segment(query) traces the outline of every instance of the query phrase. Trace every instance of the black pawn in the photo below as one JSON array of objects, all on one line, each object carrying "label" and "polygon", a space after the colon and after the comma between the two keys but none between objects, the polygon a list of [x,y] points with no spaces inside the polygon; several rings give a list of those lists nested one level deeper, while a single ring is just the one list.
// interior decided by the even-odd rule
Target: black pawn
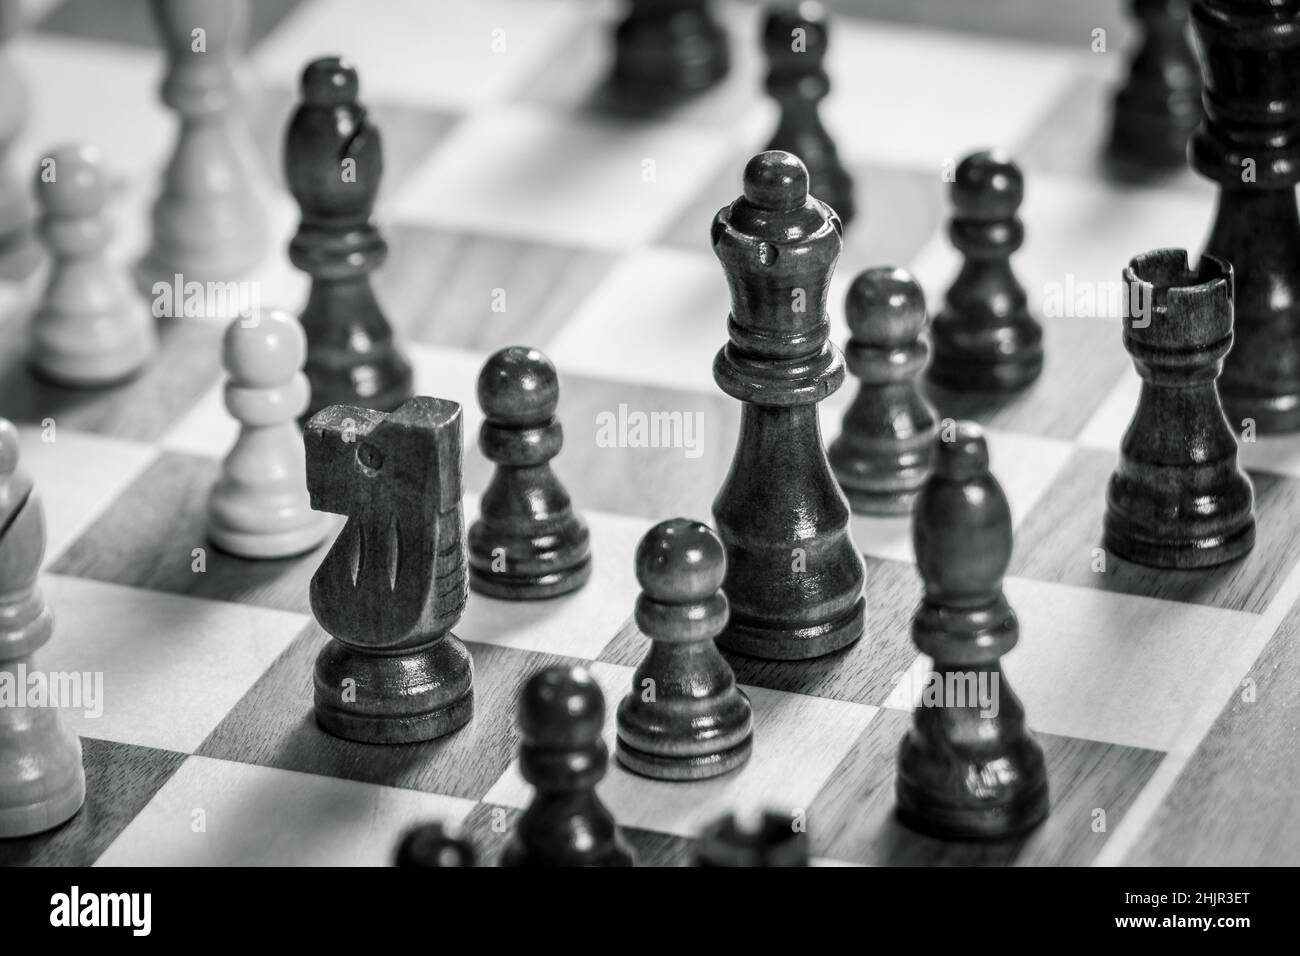
[{"label": "black pawn", "polygon": [[301,212],[301,224],[289,247],[290,261],[312,277],[311,292],[300,319],[309,342],[305,372],[311,384],[311,402],[304,418],[329,405],[344,404],[391,412],[412,396],[412,369],[395,345],[391,329],[373,293],[369,275],[385,261],[388,247],[371,220],[383,170],[381,136],[358,99],[358,78],[353,66],[335,56],[313,61],[301,75],[301,102],[289,124],[284,155],[286,180]]},{"label": "black pawn", "polygon": [[523,813],[501,860],[505,866],[631,866],[635,859],[619,833],[613,818],[594,790],[607,771],[608,751],[602,736],[606,707],[602,692],[585,668],[554,664],[534,675],[525,685],[519,698],[519,724],[522,736],[519,758],[522,775],[535,789],[533,800]]},{"label": "black pawn", "polygon": [[913,726],[900,747],[896,785],[899,818],[909,827],[935,836],[958,839],[994,839],[1022,833],[1039,823],[1050,809],[1043,753],[1026,728],[1022,705],[1006,682],[999,659],[1016,645],[1019,635],[1018,621],[1003,593],[1002,582],[1012,551],[1012,521],[1006,497],[989,470],[988,450],[981,430],[973,423],[961,422],[936,442],[933,474],[917,499],[913,522],[914,548],[925,594],[913,618],[912,634],[918,650],[934,662],[927,690],[937,688],[937,700],[927,693],[914,711]]},{"label": "black pawn", "polygon": [[697,847],[696,865],[703,867],[797,867],[809,865],[809,852],[806,831],[795,826],[791,816],[769,812],[763,814],[754,826],[748,826],[739,822],[734,814],[729,814],[709,826],[703,833]]},{"label": "black pawn", "polygon": [[1116,171],[1126,178],[1187,168],[1187,144],[1200,119],[1201,84],[1198,64],[1190,41],[1188,0],[1130,0],[1143,37],[1131,64],[1126,83],[1115,96],[1109,155],[1116,165]]},{"label": "black pawn", "polygon": [[841,433],[829,448],[828,457],[835,474],[854,511],[865,514],[886,515],[908,514],[929,473],[933,442],[937,429],[934,412],[919,389],[919,378],[929,358],[929,344],[925,334],[927,319],[923,293],[911,275],[902,269],[879,267],[860,272],[851,285],[846,300],[846,315],[851,337],[845,352],[848,369],[862,384],[844,419]]},{"label": "black pawn", "polygon": [[710,88],[725,76],[731,66],[727,34],[711,13],[709,0],[630,0],[628,13],[615,29],[615,54],[612,84],[615,95],[629,105],[644,108],[668,106]]},{"label": "black pawn", "polygon": [[1186,251],[1162,248],[1133,258],[1124,274],[1127,292],[1124,341],[1144,382],[1137,407],[1122,442],[1119,465],[1108,486],[1103,546],[1126,560],[1158,568],[1190,569],[1212,567],[1238,558],[1250,551],[1255,541],[1252,485],[1238,465],[1238,445],[1220,404],[1216,381],[1233,341],[1232,266],[1210,255],[1203,256],[1196,270],[1190,270]]},{"label": "black pawn", "polygon": [[480,502],[480,516],[469,531],[470,586],[476,591],[499,599],[528,600],[558,596],[580,588],[590,577],[591,563],[588,528],[572,507],[568,494],[549,465],[563,445],[562,427],[555,416],[558,400],[558,381],[555,368],[539,350],[514,345],[494,353],[484,365],[477,382],[477,396],[486,419],[480,428],[479,447],[485,457],[497,466]]},{"label": "black pawn", "polygon": [[805,0],[794,5],[774,8],[768,15],[763,36],[763,44],[769,66],[766,89],[779,105],[781,117],[767,149],[787,151],[799,157],[808,169],[811,194],[829,205],[847,227],[856,213],[852,178],[839,160],[836,147],[819,116],[818,104],[831,90],[824,63],[829,41],[827,17],[821,3]]},{"label": "black pawn", "polygon": [[1014,390],[1028,385],[1040,375],[1043,361],[1042,328],[1028,311],[1026,293],[1011,270],[1010,257],[1024,241],[1023,225],[1017,214],[1023,198],[1023,178],[1019,167],[1001,151],[984,151],[967,156],[957,167],[951,193],[954,214],[949,226],[949,237],[964,257],[963,267],[947,294],[944,310],[935,319],[932,330],[934,357],[928,374],[937,382],[958,391],[993,392]]},{"label": "black pawn", "polygon": [[466,840],[440,823],[436,822],[414,827],[403,836],[396,853],[395,867],[411,868],[472,867],[476,865],[476,856],[473,846]]},{"label": "black pawn", "polygon": [[726,568],[723,546],[712,530],[702,523],[680,518],[658,523],[642,538],[635,557],[636,575],[642,589],[634,613],[639,630],[652,640],[648,653],[634,673],[632,690],[618,706],[616,758],[629,770],[648,777],[667,780],[698,780],[720,775],[743,766],[752,752],[752,715],[750,701],[737,686],[732,670],[713,641],[726,625],[729,615],[728,600],[721,590]]}]

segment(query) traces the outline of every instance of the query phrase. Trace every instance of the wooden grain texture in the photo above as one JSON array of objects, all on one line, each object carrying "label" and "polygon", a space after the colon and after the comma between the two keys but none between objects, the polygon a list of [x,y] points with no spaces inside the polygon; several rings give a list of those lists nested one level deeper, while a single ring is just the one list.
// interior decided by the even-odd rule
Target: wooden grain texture
[{"label": "wooden grain texture", "polygon": [[1240,560],[1212,569],[1189,571],[1146,568],[1105,553],[1105,572],[1092,571],[1102,547],[1102,523],[1106,482],[1115,466],[1117,454],[1077,448],[1052,487],[1017,528],[1016,545],[1009,573],[1014,576],[1258,613],[1263,611],[1298,558],[1292,534],[1300,515],[1300,480],[1252,471],[1258,534],[1255,548]]},{"label": "wooden grain texture", "polygon": [[490,351],[520,343],[544,346],[572,315],[613,265],[613,255],[564,245],[438,229],[399,223],[388,230],[390,253],[388,262],[375,276],[377,293],[390,311],[395,325],[413,340],[437,346]]},{"label": "wooden grain texture", "polygon": [[923,388],[941,418],[970,419],[992,428],[1066,439],[1074,438],[1125,373],[1127,359],[1113,327],[1094,318],[1042,317],[1044,357],[1043,371],[1037,380],[1022,391],[1009,395],[962,393],[927,380]]},{"label": "wooden grain texture", "polygon": [[472,721],[455,734],[426,743],[382,746],[358,743],[330,736],[319,728],[312,713],[312,675],[314,659],[329,637],[314,623],[279,657],[205,741],[198,752],[205,756],[480,800],[515,758],[518,745],[515,704],[520,686],[531,674],[555,662],[580,663],[574,659],[510,650],[483,644],[467,644],[475,664],[475,712]]},{"label": "wooden grain texture", "polygon": [[[461,831],[475,846],[481,865],[496,866],[522,813],[521,810],[480,802],[461,824]],[[622,837],[631,847],[636,857],[636,865],[654,867],[687,866],[693,863],[695,841],[684,837],[628,827],[619,827]]]},{"label": "wooden grain texture", "polygon": [[[917,834],[903,826],[895,817],[894,775],[899,743],[912,721],[908,712],[888,709],[880,711],[845,760],[839,765],[808,810],[808,824],[814,855],[871,865],[1086,865],[1096,856],[1164,756],[1157,752],[1045,734],[1035,734],[1045,754],[1053,807],[1041,826],[1025,836],[991,843],[951,842]],[[1096,820],[1104,820],[1105,831],[1094,830]]]},{"label": "wooden grain texture", "polygon": [[1239,686],[1123,862],[1127,864],[1174,866],[1294,866],[1300,858],[1300,829],[1297,825],[1297,794],[1300,790],[1300,687],[1300,610],[1299,606],[1290,612],[1246,676],[1254,684]]},{"label": "wooden grain texture", "polygon": [[[335,521],[335,529],[317,549],[299,557],[270,561],[244,559],[219,550],[208,541],[203,503],[220,470],[219,462],[206,458],[164,451],[57,560],[52,572],[155,590],[310,614],[308,583],[343,522]],[[204,548],[205,571],[195,572],[193,549]]]},{"label": "wooden grain texture", "polygon": [[[155,441],[220,378],[220,338],[223,330],[216,324],[184,319],[159,319],[159,350],[138,377],[112,387],[92,390],[61,388],[41,382],[27,370],[25,357],[26,323],[13,317],[0,330],[0,409],[16,424],[40,424],[51,417],[57,426],[139,441]],[[148,303],[141,299],[139,308],[148,311]]]},{"label": "wooden grain texture", "polygon": [[0,866],[89,866],[96,860],[181,765],[186,756],[180,753],[82,737],[82,755],[86,776],[87,798],[79,813],[64,825],[50,832],[22,839],[0,841]]},{"label": "wooden grain texture", "polygon": [[[861,704],[882,705],[902,678],[917,655],[910,636],[911,616],[921,595],[921,585],[913,565],[869,557],[865,558],[867,614],[866,633],[860,642],[838,653],[812,661],[796,662],[767,661],[740,655],[726,654],[740,684]],[[600,654],[599,661],[634,667],[641,659],[648,642],[630,619]]]}]

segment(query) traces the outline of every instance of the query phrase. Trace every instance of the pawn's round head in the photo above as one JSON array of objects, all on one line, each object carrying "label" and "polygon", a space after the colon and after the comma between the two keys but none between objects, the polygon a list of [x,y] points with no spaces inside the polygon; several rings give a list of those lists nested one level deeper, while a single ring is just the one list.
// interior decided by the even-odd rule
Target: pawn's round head
[{"label": "pawn's round head", "polygon": [[763,37],[764,48],[770,58],[793,56],[804,56],[820,60],[825,54],[828,41],[827,19],[824,7],[815,0],[802,0],[772,9],[765,23]]},{"label": "pawn's round head", "polygon": [[807,200],[809,192],[809,175],[804,163],[794,154],[780,150],[769,150],[753,156],[746,165],[743,176],[743,192],[747,201],[760,209],[776,212],[797,210],[803,207]]},{"label": "pawn's round head", "polygon": [[636,552],[635,565],[636,576],[643,592],[652,600],[672,604],[699,602],[711,598],[722,586],[726,568],[725,552],[719,538],[706,524],[683,518],[677,518],[658,523],[642,539]]},{"label": "pawn's round head", "polygon": [[518,724],[527,742],[547,748],[560,749],[587,747],[593,744],[601,737],[605,715],[605,703],[603,693],[586,668],[580,666],[552,665],[537,673],[527,681],[520,696]]},{"label": "pawn's round head", "polygon": [[1023,199],[1024,182],[1020,167],[1003,150],[988,150],[974,153],[965,157],[956,169],[952,191],[953,205],[959,214],[976,218],[999,219],[1014,216]]},{"label": "pawn's round head", "polygon": [[20,447],[19,436],[16,428],[9,420],[0,418],[0,479],[7,479],[16,472],[20,458]]},{"label": "pawn's round head", "polygon": [[96,147],[80,144],[71,144],[58,147],[40,161],[35,179],[38,200],[47,215],[85,217],[97,215],[108,201],[108,184],[104,174],[101,153]]},{"label": "pawn's round head", "polygon": [[477,398],[486,417],[491,423],[518,427],[542,424],[550,420],[555,414],[558,402],[558,378],[555,368],[547,357],[535,349],[522,346],[511,346],[494,353],[486,362],[477,380]]},{"label": "pawn's round head", "polygon": [[307,348],[306,336],[299,322],[289,314],[276,309],[263,309],[235,319],[229,324],[223,339],[223,364],[230,378],[239,385],[256,388],[272,388],[287,385],[304,366]]},{"label": "pawn's round head", "polygon": [[462,838],[439,821],[416,826],[406,833],[401,841],[396,856],[395,867],[466,867],[475,865],[472,847]]},{"label": "pawn's round head", "polygon": [[960,421],[954,423],[946,422],[941,425],[934,463],[934,471],[937,476],[954,480],[966,480],[986,474],[989,469],[989,455],[986,441],[982,428],[974,422]]},{"label": "pawn's round head", "polygon": [[923,331],[926,321],[926,306],[922,290],[910,273],[903,269],[885,266],[864,270],[852,281],[846,297],[846,320],[853,340],[864,345],[880,348],[900,348],[914,343]]},{"label": "pawn's round head", "polygon": [[350,61],[341,56],[330,56],[313,60],[303,71],[300,83],[300,91],[303,102],[309,105],[330,108],[349,105],[357,101],[359,94],[359,83],[356,71]]}]

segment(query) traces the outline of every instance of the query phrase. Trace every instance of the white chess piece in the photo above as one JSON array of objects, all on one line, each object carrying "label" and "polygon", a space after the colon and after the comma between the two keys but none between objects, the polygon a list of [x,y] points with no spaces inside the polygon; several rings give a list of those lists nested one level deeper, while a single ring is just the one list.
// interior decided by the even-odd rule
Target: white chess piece
[{"label": "white chess piece", "polygon": [[46,546],[43,507],[30,477],[19,465],[19,436],[12,423],[0,418],[0,676],[11,691],[11,700],[0,707],[0,838],[22,837],[50,829],[72,817],[83,804],[86,788],[79,737],[66,726],[54,701],[26,699],[31,677],[37,672],[33,656],[51,637],[54,621],[37,582]]},{"label": "white chess piece", "polygon": [[282,311],[267,310],[233,320],[223,338],[223,363],[228,375],[224,403],[242,427],[239,436],[223,463],[220,477],[208,498],[209,536],[220,549],[250,559],[282,558],[310,551],[324,540],[332,527],[325,516],[311,509],[306,485],[305,448],[296,420],[309,405],[310,389],[302,370],[306,359],[306,337],[298,321]]},{"label": "white chess piece", "polygon": [[58,148],[41,162],[36,179],[36,191],[42,214],[39,231],[51,257],[50,275],[44,295],[32,319],[30,361],[36,373],[57,384],[74,387],[98,387],[120,381],[137,373],[157,351],[157,329],[149,305],[136,295],[125,272],[104,254],[112,232],[105,214],[109,191],[98,151],[91,146],[77,145]]}]

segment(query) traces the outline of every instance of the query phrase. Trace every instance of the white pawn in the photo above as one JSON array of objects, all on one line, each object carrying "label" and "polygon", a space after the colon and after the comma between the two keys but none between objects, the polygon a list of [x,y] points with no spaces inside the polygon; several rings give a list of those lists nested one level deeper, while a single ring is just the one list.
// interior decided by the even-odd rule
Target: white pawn
[{"label": "white pawn", "polygon": [[37,672],[34,655],[51,637],[54,620],[37,584],[46,544],[43,505],[31,477],[19,465],[20,450],[17,430],[9,421],[0,418],[0,683],[10,688],[9,700],[0,704],[0,838],[22,837],[50,829],[72,817],[84,803],[86,785],[79,738],[64,723],[52,699],[28,699]]},{"label": "white pawn", "polygon": [[311,509],[306,483],[305,448],[296,420],[308,407],[311,389],[302,371],[306,357],[307,339],[296,318],[275,309],[233,320],[223,338],[223,363],[226,370],[225,405],[242,427],[238,438],[223,463],[220,477],[211,492],[208,505],[209,536],[221,550],[250,559],[274,559],[305,553],[320,544],[331,530],[327,517]]},{"label": "white pawn", "polygon": [[108,259],[105,251],[112,232],[104,212],[109,193],[98,150],[91,146],[63,146],[41,161],[36,178],[36,192],[42,215],[38,230],[51,256],[51,271],[44,295],[32,319],[30,362],[37,374],[57,384],[74,387],[101,387],[136,374],[157,351],[157,332],[151,311],[132,289],[128,275]]}]

